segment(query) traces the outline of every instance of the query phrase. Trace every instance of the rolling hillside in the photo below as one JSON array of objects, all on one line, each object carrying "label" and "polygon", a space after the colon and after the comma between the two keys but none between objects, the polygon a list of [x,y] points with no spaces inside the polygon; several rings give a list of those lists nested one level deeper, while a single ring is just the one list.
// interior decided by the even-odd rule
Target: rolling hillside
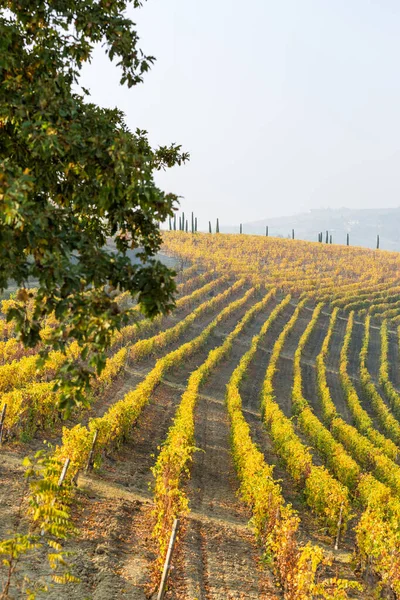
[{"label": "rolling hillside", "polygon": [[[291,237],[294,227],[296,239],[316,241],[319,232],[323,232],[324,241],[326,229],[332,237],[335,244],[346,244],[346,236],[349,232],[351,245],[375,248],[377,235],[380,235],[380,247],[387,250],[400,251],[400,208],[364,209],[359,210],[342,208],[340,209],[313,209],[306,213],[302,213],[290,216],[266,219],[254,222],[243,223],[243,233],[265,235],[265,227],[269,226],[269,235],[274,236]],[[230,233],[239,233],[239,224],[232,226],[220,226],[221,232]]]}]

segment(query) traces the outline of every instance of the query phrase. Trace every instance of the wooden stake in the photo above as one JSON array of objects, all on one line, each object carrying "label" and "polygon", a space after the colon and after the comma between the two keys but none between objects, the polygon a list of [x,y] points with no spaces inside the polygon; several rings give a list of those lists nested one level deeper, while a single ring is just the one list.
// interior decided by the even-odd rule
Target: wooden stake
[{"label": "wooden stake", "polygon": [[3,434],[4,424],[6,413],[7,404],[5,403],[3,406],[0,418],[0,445],[2,444]]},{"label": "wooden stake", "polygon": [[339,542],[340,532],[342,521],[343,507],[343,503],[342,503],[340,508],[340,512],[338,522],[338,527],[336,539],[334,548],[336,549],[334,550],[338,550],[339,546]]},{"label": "wooden stake", "polygon": [[163,600],[165,594],[167,581],[169,576],[170,566],[172,555],[175,543],[179,525],[179,520],[175,518],[173,525],[170,539],[166,557],[163,571],[159,589],[157,600]]},{"label": "wooden stake", "polygon": [[89,473],[87,472],[91,469],[94,451],[96,440],[97,440],[98,430],[95,430],[93,438],[92,444],[87,463],[85,470],[85,473]]},{"label": "wooden stake", "polygon": [[57,485],[59,486],[57,487],[61,487],[67,473],[68,468],[70,463],[70,459],[68,458],[66,458],[61,474]]},{"label": "wooden stake", "polygon": [[[63,468],[57,484],[58,487],[61,487],[65,478],[70,463],[70,459],[67,457],[65,460]],[[41,531],[41,536],[43,537],[45,533],[44,527]],[[52,506],[55,504],[56,498],[53,498],[52,502]],[[48,522],[48,520],[46,517],[46,522]]]}]

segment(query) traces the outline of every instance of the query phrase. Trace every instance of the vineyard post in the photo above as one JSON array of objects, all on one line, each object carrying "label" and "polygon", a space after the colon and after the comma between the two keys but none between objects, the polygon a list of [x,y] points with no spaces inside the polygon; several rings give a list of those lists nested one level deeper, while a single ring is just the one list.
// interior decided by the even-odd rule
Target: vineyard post
[{"label": "vineyard post", "polygon": [[[70,463],[70,459],[68,456],[65,460],[59,479],[57,485],[59,489],[62,485],[66,476],[67,472]],[[41,536],[43,537],[45,533],[45,528],[42,528],[41,532]],[[56,499],[57,498],[53,498],[51,505],[54,506]],[[48,520],[46,517],[46,522],[48,522]]]},{"label": "vineyard post", "polygon": [[342,502],[340,509],[339,517],[338,521],[337,532],[334,549],[337,550],[338,550],[339,546],[339,542],[340,532],[342,521],[343,508],[343,504]]},{"label": "vineyard post", "polygon": [[65,462],[59,479],[57,485],[59,487],[61,487],[63,483],[66,476],[67,472],[70,462],[70,458],[66,457]]},{"label": "vineyard post", "polygon": [[7,405],[6,402],[3,406],[0,417],[0,445],[2,444],[3,434],[4,424],[6,413]]},{"label": "vineyard post", "polygon": [[89,473],[87,472],[91,469],[94,451],[95,446],[97,438],[98,432],[97,428],[94,433],[92,444],[87,463],[85,470],[85,473]]},{"label": "vineyard post", "polygon": [[170,569],[170,565],[177,534],[179,525],[179,520],[175,518],[173,525],[170,539],[166,557],[163,571],[160,584],[159,591],[157,596],[157,600],[163,600],[165,594],[166,586],[167,581]]}]

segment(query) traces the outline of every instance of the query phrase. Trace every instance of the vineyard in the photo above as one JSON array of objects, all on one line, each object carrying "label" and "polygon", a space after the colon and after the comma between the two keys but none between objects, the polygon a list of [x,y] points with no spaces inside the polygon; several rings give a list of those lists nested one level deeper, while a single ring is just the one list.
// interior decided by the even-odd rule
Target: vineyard
[{"label": "vineyard", "polygon": [[[131,307],[137,318],[114,335],[104,371],[93,379],[87,399],[65,420],[57,407],[59,396],[52,383],[66,356],[55,350],[41,369],[37,369],[38,348],[27,350],[15,338],[12,324],[0,319],[0,503],[0,552],[6,563],[0,569],[0,599],[32,597],[58,599],[156,598],[174,522],[179,519],[178,535],[172,558],[165,598],[178,600],[273,599],[294,600],[364,598],[400,598],[400,254],[383,251],[260,236],[209,234],[169,231],[164,234],[163,253],[173,261],[178,272],[176,306],[172,314],[145,320],[128,293],[115,297],[121,307]],[[42,324],[42,344],[54,323],[50,317]],[[75,341],[67,349],[73,357],[79,352]],[[3,314],[15,298],[2,301]]]}]

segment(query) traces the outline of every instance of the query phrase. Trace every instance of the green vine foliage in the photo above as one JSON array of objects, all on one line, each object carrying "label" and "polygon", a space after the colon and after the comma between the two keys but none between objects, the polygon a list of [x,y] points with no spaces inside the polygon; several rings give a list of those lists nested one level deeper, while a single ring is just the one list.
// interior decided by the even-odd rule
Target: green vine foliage
[{"label": "green vine foliage", "polygon": [[[42,351],[43,361],[50,349],[64,350],[75,338],[82,349],[82,361],[67,361],[60,372],[61,406],[68,409],[81,400],[89,384],[91,369],[101,373],[113,331],[127,323],[128,314],[113,301],[113,290],[127,291],[137,298],[146,317],[167,312],[173,307],[174,273],[154,258],[162,243],[158,223],[173,215],[178,196],[163,192],[154,183],[154,172],[185,162],[189,158],[177,144],[151,149],[145,131],[129,131],[121,111],[101,108],[90,102],[89,91],[79,86],[81,67],[90,60],[95,45],[101,43],[110,60],[116,60],[121,73],[121,83],[130,87],[139,84],[155,59],[140,51],[135,24],[125,15],[129,4],[138,9],[142,3],[136,0],[0,0],[0,294],[13,281],[21,288],[14,306],[8,310],[7,318],[15,320],[18,337],[26,346],[35,346],[40,340],[39,331],[45,317],[54,314],[58,322]],[[138,261],[134,265],[126,253],[136,248]],[[38,288],[33,298],[27,287],[32,279]]]},{"label": "green vine foliage", "polygon": [[[31,600],[35,598],[38,592],[46,592],[50,585],[70,583],[79,581],[72,573],[68,558],[70,553],[64,550],[62,542],[76,531],[70,518],[69,507],[71,495],[71,484],[67,479],[62,485],[58,485],[62,465],[44,451],[39,451],[33,459],[24,458],[25,473],[28,489],[28,509],[25,494],[21,497],[15,528],[6,539],[0,540],[1,574],[0,600],[23,595]],[[41,551],[46,553],[51,575],[48,582],[41,578],[32,580],[24,571],[24,556]],[[28,512],[30,527],[28,532],[19,532],[23,527],[22,514]]]}]

